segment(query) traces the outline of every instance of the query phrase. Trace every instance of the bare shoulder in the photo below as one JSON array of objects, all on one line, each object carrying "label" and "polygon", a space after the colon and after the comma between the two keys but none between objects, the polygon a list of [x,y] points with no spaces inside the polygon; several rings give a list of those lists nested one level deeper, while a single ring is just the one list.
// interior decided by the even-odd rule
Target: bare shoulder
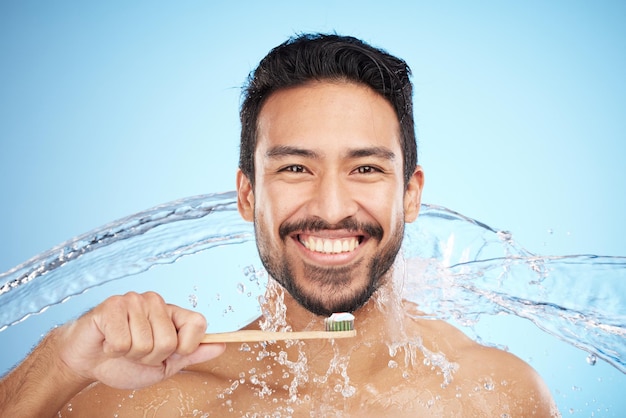
[{"label": "bare shoulder", "polygon": [[468,380],[479,375],[480,390],[491,391],[499,390],[499,402],[504,401],[510,406],[513,415],[520,416],[540,416],[551,417],[560,416],[547,386],[539,374],[528,364],[513,354],[491,347],[485,347],[478,344],[473,348],[466,350],[464,364],[464,371],[460,371],[459,378]]},{"label": "bare shoulder", "polygon": [[547,386],[538,373],[528,364],[513,354],[499,349],[478,344],[452,325],[440,320],[417,319],[415,323],[424,340],[424,346],[432,351],[444,353],[448,359],[458,365],[454,377],[453,384],[461,395],[467,398],[468,404],[482,411],[489,410],[500,413],[496,416],[527,416],[556,417],[560,416]]}]

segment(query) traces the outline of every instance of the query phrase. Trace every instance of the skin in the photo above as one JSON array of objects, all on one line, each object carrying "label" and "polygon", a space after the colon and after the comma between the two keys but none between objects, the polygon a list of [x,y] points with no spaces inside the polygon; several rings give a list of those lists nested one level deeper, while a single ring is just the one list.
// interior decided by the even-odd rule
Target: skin
[{"label": "skin", "polygon": [[[479,345],[445,322],[424,319],[416,306],[402,300],[390,273],[381,277],[375,294],[355,311],[357,338],[240,344],[198,344],[207,324],[200,315],[165,303],[157,294],[130,294],[111,298],[75,322],[54,330],[24,364],[3,383],[0,401],[11,395],[20,400],[20,387],[37,391],[25,404],[35,416],[76,416],[109,417],[118,415],[144,417],[209,416],[268,416],[277,411],[284,416],[436,416],[558,416],[546,386],[532,368],[510,353]],[[406,222],[412,222],[418,215],[424,174],[419,166],[407,184],[403,181],[398,121],[389,103],[366,87],[349,83],[316,82],[274,93],[264,104],[259,119],[259,142],[255,153],[256,181],[254,188],[240,171],[237,176],[239,210],[244,219],[255,222],[261,254],[277,265],[288,265],[293,275],[280,280],[292,280],[307,299],[330,311],[368,286],[368,263],[392,244]],[[313,314],[273,281],[269,284],[266,307],[276,314],[248,325],[249,329],[272,326],[296,330],[323,329],[322,317]],[[317,251],[310,243],[317,241],[359,241],[357,248],[334,254]],[[346,218],[382,226],[383,236],[375,239],[365,231],[336,228]],[[332,227],[319,230],[300,228],[280,238],[280,225],[319,218]],[[33,385],[24,376],[40,370],[36,360],[46,353],[50,370],[41,374],[44,384]],[[342,272],[338,283],[312,279],[309,272],[323,269]],[[0,415],[9,414],[14,403],[3,401]],[[45,384],[55,388],[52,394]]]}]

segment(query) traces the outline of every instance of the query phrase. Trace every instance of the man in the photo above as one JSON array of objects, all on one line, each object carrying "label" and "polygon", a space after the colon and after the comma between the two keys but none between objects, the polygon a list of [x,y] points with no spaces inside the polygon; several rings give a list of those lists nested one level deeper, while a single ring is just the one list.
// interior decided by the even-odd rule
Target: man
[{"label": "man", "polygon": [[76,321],[52,331],[17,369],[3,380],[0,395],[2,416],[98,416],[353,416],[357,417],[404,416],[555,416],[559,415],[543,382],[530,367],[511,354],[478,345],[444,322],[422,319],[416,307],[400,299],[391,269],[400,247],[405,223],[418,217],[424,173],[417,163],[409,67],[401,60],[356,39],[334,35],[303,35],[278,46],[263,59],[249,80],[241,111],[242,126],[240,168],[237,174],[238,208],[244,219],[254,222],[259,254],[271,278],[263,308],[264,317],[250,324],[247,329],[313,330],[323,328],[322,320],[332,312],[349,311],[355,313],[357,337],[349,339],[217,344],[200,344],[207,323],[201,315],[166,303],[158,294],[113,296]]}]

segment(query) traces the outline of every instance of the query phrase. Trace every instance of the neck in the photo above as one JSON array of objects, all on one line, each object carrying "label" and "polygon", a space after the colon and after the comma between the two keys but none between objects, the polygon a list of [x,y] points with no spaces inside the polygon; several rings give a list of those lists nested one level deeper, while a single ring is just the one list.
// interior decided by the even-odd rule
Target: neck
[{"label": "neck", "polygon": [[[403,334],[403,311],[401,297],[390,277],[375,293],[366,304],[354,312],[357,336],[353,338],[330,340],[308,340],[303,344],[291,347],[287,350],[304,352],[308,359],[308,363],[311,368],[319,367],[318,373],[323,373],[334,356],[350,356],[350,363],[359,367],[370,367],[378,356],[387,354],[389,349],[386,343],[400,340]],[[263,329],[281,331],[324,330],[324,318],[316,315],[304,308],[275,281],[270,280],[265,302],[262,307],[264,314],[258,325]]]}]

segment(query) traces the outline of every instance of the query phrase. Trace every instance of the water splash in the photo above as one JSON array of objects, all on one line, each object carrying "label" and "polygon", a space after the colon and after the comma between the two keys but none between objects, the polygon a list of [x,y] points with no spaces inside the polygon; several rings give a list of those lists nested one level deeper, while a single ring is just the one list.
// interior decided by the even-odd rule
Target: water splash
[{"label": "water splash", "polygon": [[114,222],[70,240],[51,249],[0,275],[0,331],[28,317],[93,287],[118,279],[139,274],[157,265],[173,263],[181,257],[221,245],[242,243],[253,239],[253,228],[238,215],[234,191],[220,194],[203,195],[179,200],[138,213]]},{"label": "water splash", "polygon": [[474,326],[484,315],[510,314],[530,320],[542,330],[611,364],[626,374],[626,257],[613,257],[592,255],[538,256],[519,246],[508,232],[494,230],[483,224],[441,207],[427,206],[414,227],[407,228],[407,244],[405,248],[405,281],[404,296],[420,305],[422,310],[439,319],[453,319],[465,326]]},{"label": "water splash", "polygon": [[[483,315],[506,313],[530,319],[541,329],[608,362],[626,373],[626,258],[583,255],[550,257],[533,255],[515,243],[510,233],[493,229],[486,225],[444,208],[424,204],[418,222],[407,226],[403,250],[405,267],[403,294],[433,316],[445,319],[451,318],[465,325],[475,324]],[[242,221],[237,213],[235,192],[229,192],[188,198],[162,205],[112,223],[62,244],[0,275],[0,331],[86,290],[115,280],[139,274],[160,264],[171,264],[185,256],[219,246],[253,242],[252,225]],[[232,288],[247,281],[247,286],[238,286],[239,293],[244,290],[249,297],[262,294],[264,273],[255,260],[242,267],[241,276],[234,279]],[[190,303],[201,303],[192,296]]]},{"label": "water splash", "polygon": [[[452,382],[454,373],[459,369],[459,364],[448,361],[444,353],[439,352],[435,353],[427,349],[423,346],[421,338],[420,339],[397,342],[389,344],[389,353],[390,357],[395,358],[400,350],[404,352],[404,370],[414,369],[420,362],[432,371],[438,369],[443,379],[441,384],[441,388],[445,388]],[[397,367],[397,362],[393,362],[391,368]]]}]

